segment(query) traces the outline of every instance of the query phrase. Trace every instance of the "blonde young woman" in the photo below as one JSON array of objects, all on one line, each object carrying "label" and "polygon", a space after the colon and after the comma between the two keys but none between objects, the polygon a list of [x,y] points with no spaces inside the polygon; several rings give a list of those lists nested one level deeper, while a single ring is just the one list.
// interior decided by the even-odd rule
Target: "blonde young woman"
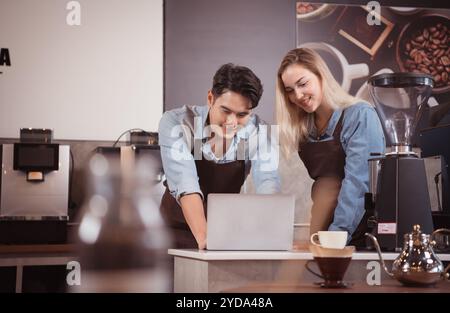
[{"label": "blonde young woman", "polygon": [[276,113],[281,132],[282,150],[287,157],[298,152],[307,169],[309,174],[314,181],[311,195],[313,202],[311,213],[310,230],[311,234],[320,230],[338,230],[347,231],[352,244],[358,244],[365,230],[364,213],[364,195],[368,190],[368,161],[371,153],[383,153],[385,148],[385,140],[379,119],[373,107],[368,103],[353,97],[343,90],[334,78],[322,58],[314,50],[303,48],[290,50],[283,59],[278,70]]}]

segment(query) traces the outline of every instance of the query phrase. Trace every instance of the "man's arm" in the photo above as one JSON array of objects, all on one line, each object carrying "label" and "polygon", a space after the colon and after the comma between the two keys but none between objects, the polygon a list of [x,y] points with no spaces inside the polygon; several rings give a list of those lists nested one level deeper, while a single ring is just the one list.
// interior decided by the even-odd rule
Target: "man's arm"
[{"label": "man's arm", "polygon": [[187,223],[191,230],[200,248],[206,247],[206,220],[203,208],[202,193],[199,185],[195,162],[189,148],[187,143],[188,139],[179,135],[187,136],[182,129],[181,124],[172,112],[166,112],[160,122],[159,129],[159,140],[162,162],[170,192],[180,205]]},{"label": "man's arm", "polygon": [[184,195],[180,197],[180,202],[184,217],[188,225],[198,244],[199,249],[206,249],[206,218],[204,213],[204,209],[203,202],[201,196],[197,193]]}]

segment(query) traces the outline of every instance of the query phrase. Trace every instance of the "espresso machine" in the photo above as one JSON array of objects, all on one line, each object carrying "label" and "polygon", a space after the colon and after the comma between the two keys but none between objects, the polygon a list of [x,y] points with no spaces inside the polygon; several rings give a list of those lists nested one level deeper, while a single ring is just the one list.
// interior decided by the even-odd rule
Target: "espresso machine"
[{"label": "espresso machine", "polygon": [[[425,128],[421,130],[419,135],[422,157],[431,157],[440,156],[441,167],[439,172],[434,177],[435,188],[437,199],[437,210],[432,212],[434,228],[439,229],[445,228],[450,229],[450,139],[450,124],[444,124],[433,127]],[[450,234],[446,233],[442,233],[435,238],[436,245],[435,250],[441,253],[450,253]],[[439,188],[439,177],[441,177],[441,188]]]},{"label": "espresso machine", "polygon": [[423,109],[427,102],[433,87],[433,80],[431,76],[417,73],[389,73],[372,76],[368,81],[369,91],[384,130],[390,151],[382,155],[372,155],[373,158],[369,160],[369,192],[366,196],[366,209],[369,213],[368,225],[372,228],[372,233],[378,238],[381,248],[385,251],[401,251],[404,241],[403,236],[409,232],[415,224],[420,224],[424,233],[433,233],[433,226],[431,208],[424,161],[412,149],[412,138]]},{"label": "espresso machine", "polygon": [[21,129],[21,141],[13,143],[0,145],[0,161],[1,165],[0,194],[0,244],[35,244],[62,243],[66,242],[67,236],[69,181],[69,168],[70,146],[52,143],[48,131],[35,131],[31,129]]}]

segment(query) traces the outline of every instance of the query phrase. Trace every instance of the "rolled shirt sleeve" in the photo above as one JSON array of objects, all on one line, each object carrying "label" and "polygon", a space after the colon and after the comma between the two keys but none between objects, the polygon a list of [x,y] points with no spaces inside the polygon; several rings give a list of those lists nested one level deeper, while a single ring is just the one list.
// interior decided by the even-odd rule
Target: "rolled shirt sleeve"
[{"label": "rolled shirt sleeve", "polygon": [[159,142],[163,167],[167,181],[168,187],[173,197],[178,201],[181,195],[185,193],[199,193],[203,197],[199,184],[195,161],[191,152],[191,143],[189,139],[193,137],[189,134],[190,130],[180,122],[175,111],[169,111],[164,113],[159,125]]},{"label": "rolled shirt sleeve", "polygon": [[253,180],[255,185],[256,193],[261,194],[270,194],[279,193],[281,190],[281,184],[279,174],[279,134],[277,125],[268,125],[260,121],[258,123],[258,131],[250,136],[250,156],[252,164],[251,168]]},{"label": "rolled shirt sleeve", "polygon": [[341,134],[341,143],[346,155],[344,172],[345,174],[338,197],[338,203],[334,213],[334,219],[328,230],[341,230],[346,231],[351,235],[356,229],[364,214],[364,194],[368,192],[369,174],[368,159],[370,159],[370,153],[384,153],[385,149],[385,141],[383,131],[377,113],[369,104],[363,103],[358,103],[346,109],[343,121],[343,126]]}]

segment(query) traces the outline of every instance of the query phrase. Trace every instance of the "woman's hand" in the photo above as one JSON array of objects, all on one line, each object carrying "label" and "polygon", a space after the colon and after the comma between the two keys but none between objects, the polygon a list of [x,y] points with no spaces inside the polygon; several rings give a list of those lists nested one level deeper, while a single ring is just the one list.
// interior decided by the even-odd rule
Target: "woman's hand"
[{"label": "woman's hand", "polygon": [[301,251],[308,250],[309,244],[309,242],[307,241],[294,241],[293,244],[293,251]]},{"label": "woman's hand", "polygon": [[207,241],[206,242],[206,237],[197,241],[198,245],[198,249],[200,250],[204,250],[206,249],[206,245]]}]

